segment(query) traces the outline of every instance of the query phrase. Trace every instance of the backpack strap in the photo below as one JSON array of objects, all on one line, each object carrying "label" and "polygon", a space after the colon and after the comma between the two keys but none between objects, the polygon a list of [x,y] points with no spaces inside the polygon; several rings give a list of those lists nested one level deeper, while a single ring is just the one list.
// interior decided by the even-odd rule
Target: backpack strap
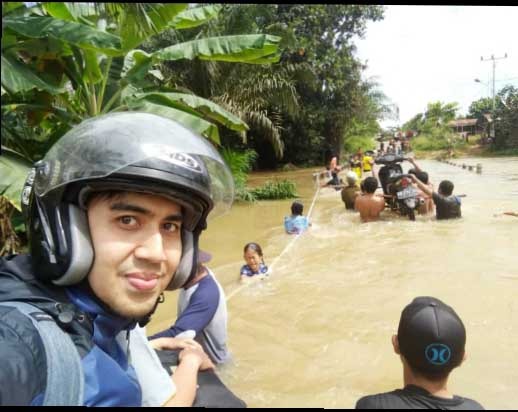
[{"label": "backpack strap", "polygon": [[43,402],[43,406],[83,406],[84,380],[80,356],[70,336],[59,327],[51,316],[30,304],[16,301],[0,302],[0,305],[12,307],[29,318],[42,339],[45,350],[47,369],[47,383]]}]

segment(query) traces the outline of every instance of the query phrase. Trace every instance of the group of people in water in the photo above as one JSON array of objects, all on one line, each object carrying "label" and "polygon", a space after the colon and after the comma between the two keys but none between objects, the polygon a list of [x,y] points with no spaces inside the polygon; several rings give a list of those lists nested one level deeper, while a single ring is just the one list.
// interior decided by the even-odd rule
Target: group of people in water
[{"label": "group of people in water", "polygon": [[[327,171],[331,174],[331,179],[323,183],[322,187],[331,187],[337,190],[341,190],[341,197],[346,209],[359,212],[362,222],[370,222],[379,220],[381,214],[385,209],[387,203],[386,198],[392,196],[383,193],[380,186],[374,159],[376,154],[374,151],[367,151],[363,154],[361,148],[351,157],[346,175],[346,184],[337,175],[346,168],[338,164],[337,156],[332,157],[327,167]],[[417,192],[420,205],[418,209],[418,215],[429,215],[435,212],[437,219],[452,219],[461,217],[461,201],[459,196],[453,195],[454,184],[448,180],[441,181],[436,192],[434,188],[434,184],[430,181],[428,173],[420,168],[413,157],[406,158],[413,166],[408,173]]]},{"label": "group of people in water", "polygon": [[[229,167],[210,143],[175,121],[147,113],[119,112],[87,119],[67,132],[29,172],[24,186],[22,200],[28,236],[28,253],[0,257],[0,405],[175,406],[242,407],[247,405],[224,386],[214,372],[216,366],[230,359],[226,344],[227,307],[223,290],[207,265],[212,256],[199,248],[200,235],[206,227],[209,214],[230,208],[234,188]],[[449,373],[464,360],[465,329],[455,311],[437,299],[421,296],[403,310],[397,335],[393,337],[394,350],[403,362],[405,388],[401,390],[360,399],[356,407],[437,407],[455,409],[481,409],[475,401],[451,395],[446,386]],[[177,318],[171,326],[148,337],[145,328],[167,291],[179,290]],[[239,277],[244,280],[268,275],[262,249],[256,242],[244,246],[244,264]],[[295,201],[284,223],[289,234],[300,234],[311,225],[302,215],[302,204]],[[373,191],[372,175],[362,182],[366,193]],[[445,196],[454,187],[440,183],[438,195]],[[415,183],[427,194],[426,186],[417,177]],[[435,192],[429,191],[438,209]]]}]

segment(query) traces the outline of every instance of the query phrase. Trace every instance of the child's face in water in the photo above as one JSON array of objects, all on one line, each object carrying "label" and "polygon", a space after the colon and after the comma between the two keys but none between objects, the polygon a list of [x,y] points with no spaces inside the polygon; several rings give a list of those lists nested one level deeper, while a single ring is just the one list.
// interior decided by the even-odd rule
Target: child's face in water
[{"label": "child's face in water", "polygon": [[250,248],[244,253],[244,258],[248,266],[255,272],[257,272],[262,259],[257,252]]}]

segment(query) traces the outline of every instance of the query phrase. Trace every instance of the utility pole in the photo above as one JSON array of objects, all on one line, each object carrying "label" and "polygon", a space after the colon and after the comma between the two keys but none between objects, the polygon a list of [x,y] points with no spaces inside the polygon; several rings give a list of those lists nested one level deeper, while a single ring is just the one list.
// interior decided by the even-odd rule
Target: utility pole
[{"label": "utility pole", "polygon": [[492,119],[490,131],[490,137],[494,138],[495,136],[494,128],[495,118],[495,82],[496,60],[504,59],[507,58],[507,52],[503,57],[499,57],[495,58],[494,55],[491,55],[491,58],[483,59],[485,58],[481,57],[481,61],[488,61],[492,60],[493,61],[492,82]]}]

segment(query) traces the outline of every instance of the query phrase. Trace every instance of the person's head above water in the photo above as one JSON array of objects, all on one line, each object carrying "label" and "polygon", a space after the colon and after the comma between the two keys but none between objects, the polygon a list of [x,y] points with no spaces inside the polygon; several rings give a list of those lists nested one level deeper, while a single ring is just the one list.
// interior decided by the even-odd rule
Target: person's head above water
[{"label": "person's head above water", "polygon": [[96,296],[118,315],[136,317],[145,315],[152,310],[162,290],[180,288],[196,273],[199,235],[205,229],[207,216],[213,209],[220,213],[231,206],[234,190],[232,176],[221,156],[208,141],[175,122],[152,114],[125,112],[88,119],[72,129],[59,140],[29,174],[22,196],[22,204],[26,218],[30,250],[38,278],[62,287],[87,282]]},{"label": "person's head above water", "polygon": [[265,264],[264,263],[263,253],[260,245],[254,242],[249,242],[251,243],[246,244],[244,248],[244,258],[247,264],[252,270],[257,271],[261,263]]},{"label": "person's head above water", "polygon": [[378,182],[376,178],[374,177],[367,177],[363,182],[362,188],[365,192],[369,194],[373,194],[376,190],[378,187]]},{"label": "person's head above water", "polygon": [[453,193],[454,186],[452,182],[448,180],[444,180],[440,182],[438,190],[440,195],[449,196]]},{"label": "person's head above water", "polygon": [[429,176],[427,172],[421,171],[419,172],[414,173],[415,175],[419,180],[425,184],[428,184],[429,180]]},{"label": "person's head above water", "polygon": [[352,171],[348,171],[346,175],[346,180],[350,187],[356,184],[358,179],[358,175]]},{"label": "person's head above water", "polygon": [[292,215],[302,215],[303,211],[303,205],[301,202],[295,201],[294,201],[291,206],[291,211]]}]

